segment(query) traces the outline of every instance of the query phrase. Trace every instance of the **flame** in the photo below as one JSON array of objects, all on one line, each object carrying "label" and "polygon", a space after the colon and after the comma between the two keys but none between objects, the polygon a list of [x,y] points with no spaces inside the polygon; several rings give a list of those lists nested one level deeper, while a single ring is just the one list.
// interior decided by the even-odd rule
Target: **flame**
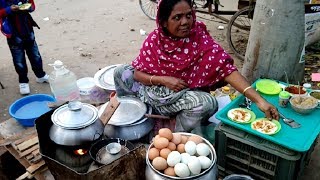
[{"label": "flame", "polygon": [[78,150],[74,150],[74,154],[79,155],[81,156],[86,154],[88,151],[89,150],[81,149],[76,149]]}]

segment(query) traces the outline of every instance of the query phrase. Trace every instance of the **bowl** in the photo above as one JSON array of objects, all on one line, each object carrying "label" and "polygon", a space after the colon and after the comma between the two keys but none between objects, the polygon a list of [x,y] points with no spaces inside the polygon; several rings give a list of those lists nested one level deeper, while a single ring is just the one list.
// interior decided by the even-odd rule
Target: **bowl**
[{"label": "bowl", "polygon": [[109,143],[106,147],[107,152],[109,152],[109,153],[114,155],[115,154],[119,153],[121,149],[121,144],[116,142],[112,142],[114,143]]},{"label": "bowl", "polygon": [[320,90],[313,90],[309,92],[309,96],[311,96],[317,99],[320,106]]},{"label": "bowl", "polygon": [[[285,87],[285,91],[289,92],[291,96],[306,96],[308,94],[306,89],[302,86],[294,85],[290,85]],[[300,89],[300,95],[299,92],[299,87]]]},{"label": "bowl", "polygon": [[79,88],[81,96],[82,95],[90,95],[91,93],[91,91],[95,86],[94,78],[90,77],[83,77],[85,78],[78,79],[77,81],[77,85]]},{"label": "bowl", "polygon": [[301,114],[308,114],[315,110],[317,108],[318,104],[318,100],[311,96],[294,96],[296,97],[292,97],[289,101],[293,110]]},{"label": "bowl", "polygon": [[26,96],[17,100],[10,105],[9,110],[9,114],[22,125],[26,127],[33,127],[35,119],[36,119],[43,114],[51,110],[46,103],[50,102],[54,102],[56,101],[54,97],[50,95],[44,94],[36,94],[32,95]]}]

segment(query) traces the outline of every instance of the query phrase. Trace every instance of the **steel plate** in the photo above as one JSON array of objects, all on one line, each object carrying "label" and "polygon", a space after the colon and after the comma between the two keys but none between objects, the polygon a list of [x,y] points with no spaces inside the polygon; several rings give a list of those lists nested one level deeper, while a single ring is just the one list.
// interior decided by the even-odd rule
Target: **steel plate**
[{"label": "steel plate", "polygon": [[96,85],[101,88],[104,89],[111,90],[115,90],[114,77],[113,75],[115,68],[123,64],[117,64],[115,65],[108,66],[98,71],[94,76],[94,80]]},{"label": "steel plate", "polygon": [[[108,124],[117,126],[121,126],[131,124],[141,120],[147,112],[147,108],[146,104],[141,101],[140,99],[132,97],[120,97],[122,98],[117,97],[117,99],[120,103],[120,104],[110,119],[108,123]],[[100,108],[98,113],[100,117],[107,106],[108,102],[107,102]]]}]

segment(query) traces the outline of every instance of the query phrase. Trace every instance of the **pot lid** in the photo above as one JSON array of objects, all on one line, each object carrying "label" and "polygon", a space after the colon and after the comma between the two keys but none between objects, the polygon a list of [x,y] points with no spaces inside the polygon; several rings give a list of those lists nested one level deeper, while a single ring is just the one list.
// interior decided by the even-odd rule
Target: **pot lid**
[{"label": "pot lid", "polygon": [[103,89],[111,90],[115,90],[114,77],[113,73],[114,73],[115,68],[123,64],[118,64],[114,65],[108,66],[100,70],[96,73],[94,77],[95,83],[97,86]]},{"label": "pot lid", "polygon": [[[108,122],[108,124],[117,126],[121,126],[131,124],[141,120],[147,112],[147,108],[146,104],[141,101],[140,99],[133,97],[117,97],[117,99],[120,103],[120,104]],[[99,117],[101,116],[104,110],[109,102],[106,102],[99,110]]]},{"label": "pot lid", "polygon": [[76,129],[83,128],[90,125],[96,121],[98,113],[96,107],[92,106],[94,105],[86,104],[82,103],[78,101],[74,101],[64,105],[55,110],[51,117],[53,123],[58,126],[65,129]]}]

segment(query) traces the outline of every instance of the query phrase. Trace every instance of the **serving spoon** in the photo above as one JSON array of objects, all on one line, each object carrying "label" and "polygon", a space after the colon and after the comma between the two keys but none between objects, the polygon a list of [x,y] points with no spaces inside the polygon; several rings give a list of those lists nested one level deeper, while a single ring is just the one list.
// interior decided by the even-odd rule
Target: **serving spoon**
[{"label": "serving spoon", "polygon": [[291,127],[292,128],[299,128],[302,126],[294,120],[289,118],[286,118],[283,114],[279,112],[280,117],[283,119],[284,123],[285,123]]}]

